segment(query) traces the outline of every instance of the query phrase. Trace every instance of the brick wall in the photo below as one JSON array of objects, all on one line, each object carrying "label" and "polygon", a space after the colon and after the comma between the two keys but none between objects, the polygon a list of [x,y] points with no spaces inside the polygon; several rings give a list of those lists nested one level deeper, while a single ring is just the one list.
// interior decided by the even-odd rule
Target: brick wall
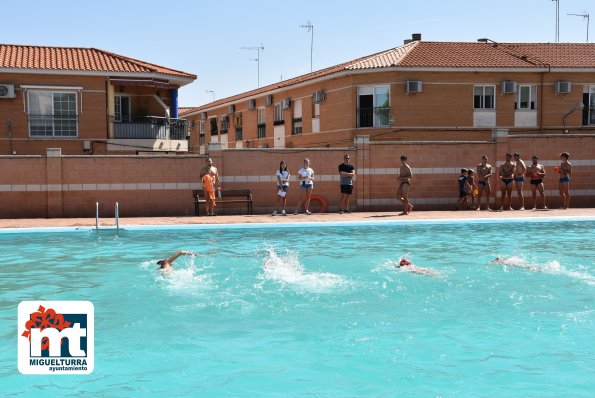
[{"label": "brick wall", "polygon": [[[559,207],[557,177],[552,168],[559,163],[559,152],[570,151],[573,168],[571,187],[571,207],[592,207],[595,203],[595,136],[581,135],[505,135],[499,137],[481,142],[437,142],[409,141],[370,142],[366,136],[357,137],[354,148],[290,149],[237,149],[221,150],[219,145],[211,145],[209,152],[220,172],[224,189],[251,189],[255,200],[255,213],[269,213],[276,204],[276,181],[274,176],[281,160],[286,160],[291,175],[295,176],[305,157],[309,158],[316,175],[314,194],[323,197],[332,211],[336,211],[339,197],[338,167],[345,153],[350,153],[357,174],[352,206],[356,210],[400,211],[396,196],[399,156],[406,153],[415,176],[409,193],[417,210],[453,209],[458,194],[456,181],[460,168],[477,167],[483,154],[488,155],[490,163],[496,167],[502,162],[507,152],[519,152],[526,163],[530,163],[531,156],[537,153],[548,174],[544,181],[549,207]],[[120,216],[189,216],[195,213],[190,191],[200,189],[199,172],[205,164],[206,156],[194,155],[161,157],[125,156],[62,156],[55,151],[48,151],[47,156],[0,156],[0,218],[44,217],[94,217],[96,202],[100,202],[101,217],[113,217],[115,201],[120,202]],[[294,210],[300,189],[293,178],[288,197],[288,208]],[[229,207],[222,206],[216,210],[221,214],[244,212],[244,206]],[[525,194],[529,195],[530,187],[526,183]],[[499,188],[494,176],[492,187]],[[516,193],[513,193],[513,206],[516,206]],[[492,206],[496,199],[492,194]]]}]

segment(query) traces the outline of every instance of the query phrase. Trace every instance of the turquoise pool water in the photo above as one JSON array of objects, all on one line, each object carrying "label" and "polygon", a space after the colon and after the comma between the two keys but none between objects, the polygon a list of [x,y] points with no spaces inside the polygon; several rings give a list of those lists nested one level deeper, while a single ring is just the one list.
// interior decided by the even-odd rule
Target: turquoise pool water
[{"label": "turquoise pool water", "polygon": [[[591,221],[431,223],[234,228],[180,228],[97,233],[88,231],[0,234],[3,259],[0,292],[0,390],[3,396],[216,397],[592,397],[595,393],[595,222]],[[21,376],[17,369],[17,304],[24,300],[90,300],[95,306],[95,372],[86,376]],[[178,258],[171,276],[157,272],[155,261],[182,249],[200,252],[200,256]],[[409,257],[415,265],[437,271],[434,277],[395,269],[401,255]],[[506,257],[507,264],[489,264],[496,257]]]}]

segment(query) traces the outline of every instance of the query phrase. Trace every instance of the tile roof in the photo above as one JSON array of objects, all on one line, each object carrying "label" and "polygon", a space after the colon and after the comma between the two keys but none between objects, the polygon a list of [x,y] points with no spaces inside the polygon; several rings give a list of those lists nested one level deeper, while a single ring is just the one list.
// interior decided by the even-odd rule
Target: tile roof
[{"label": "tile roof", "polygon": [[29,69],[69,71],[109,72],[124,73],[154,73],[174,76],[189,79],[197,79],[196,75],[164,67],[95,48],[57,47],[20,45],[0,44],[0,68]]},{"label": "tile roof", "polygon": [[496,69],[501,68],[512,69],[540,69],[545,67],[558,68],[586,68],[595,69],[595,43],[515,43],[475,42],[446,42],[414,41],[404,45],[317,71],[226,98],[193,108],[185,113],[195,112],[251,97],[342,72],[369,70],[381,70],[385,68],[412,68],[429,69],[433,68],[464,69]]}]

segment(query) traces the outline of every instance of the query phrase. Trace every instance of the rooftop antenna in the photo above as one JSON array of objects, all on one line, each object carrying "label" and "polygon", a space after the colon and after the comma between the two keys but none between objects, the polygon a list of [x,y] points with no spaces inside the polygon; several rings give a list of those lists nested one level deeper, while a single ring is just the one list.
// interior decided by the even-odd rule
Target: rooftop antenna
[{"label": "rooftop antenna", "polygon": [[256,61],[257,63],[257,75],[258,89],[260,86],[260,51],[264,51],[264,47],[262,43],[261,42],[260,46],[254,46],[240,47],[240,49],[250,50],[257,51],[257,57],[255,58],[251,58],[248,60],[252,61]]},{"label": "rooftop antenna", "polygon": [[584,18],[582,19],[585,20],[586,18],[587,22],[587,26],[586,41],[587,43],[589,40],[589,22],[590,16],[588,12],[584,11],[583,14],[571,13],[566,14],[570,16],[576,16]]},{"label": "rooftop antenna", "polygon": [[215,101],[215,91],[213,90],[206,90],[206,93],[208,93],[212,94],[213,102]]},{"label": "rooftop antenna", "polygon": [[300,28],[306,28],[308,32],[311,32],[311,73],[313,70],[313,42],[314,28],[314,24],[313,26],[309,20],[307,23],[308,24],[304,24],[300,25]]},{"label": "rooftop antenna", "polygon": [[561,0],[550,0],[556,2],[556,25],[555,38],[555,42],[559,42],[559,1]]}]

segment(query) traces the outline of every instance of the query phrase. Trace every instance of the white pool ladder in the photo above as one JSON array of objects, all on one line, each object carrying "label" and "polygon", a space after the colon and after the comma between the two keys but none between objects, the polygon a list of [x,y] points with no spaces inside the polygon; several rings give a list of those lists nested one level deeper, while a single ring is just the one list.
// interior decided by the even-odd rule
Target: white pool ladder
[{"label": "white pool ladder", "polygon": [[[118,231],[119,229],[119,203],[115,201],[115,226]],[[96,230],[99,230],[99,202],[96,202]]]}]

